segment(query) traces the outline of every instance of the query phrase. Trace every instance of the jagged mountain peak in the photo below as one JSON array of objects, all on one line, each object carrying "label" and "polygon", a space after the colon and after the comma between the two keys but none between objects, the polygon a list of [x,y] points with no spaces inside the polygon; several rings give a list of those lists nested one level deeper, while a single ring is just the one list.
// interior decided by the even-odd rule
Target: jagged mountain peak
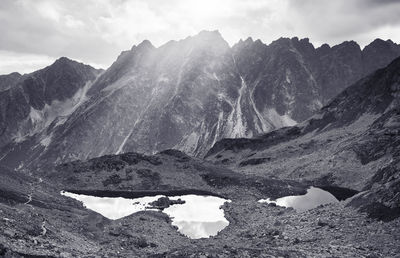
[{"label": "jagged mountain peak", "polygon": [[139,43],[135,49],[141,51],[139,50],[144,50],[155,49],[154,45],[148,40],[146,39],[147,40],[143,40],[140,44]]},{"label": "jagged mountain peak", "polygon": [[96,69],[92,67],[91,66],[75,60],[71,59],[67,57],[61,57],[54,61],[54,63],[44,68],[34,72],[30,75],[36,75],[39,73],[67,73],[67,71],[73,69],[78,73],[83,72],[83,70],[95,72],[93,73],[99,73],[103,70],[101,69]]},{"label": "jagged mountain peak", "polygon": [[59,58],[53,63],[55,64],[59,64],[66,63],[75,62],[74,60],[70,59],[67,57],[64,56]]},{"label": "jagged mountain peak", "polygon": [[309,38],[303,38],[299,39],[298,37],[291,37],[293,38],[286,37],[282,37],[278,39],[271,42],[268,46],[275,48],[282,48],[291,49],[292,47],[305,49],[314,50],[315,50],[314,45],[310,42]]},{"label": "jagged mountain peak", "polygon": [[250,47],[257,47],[255,48],[263,47],[267,46],[267,45],[263,43],[260,39],[255,40],[254,41],[252,37],[249,37],[245,40],[241,39],[235,44],[234,44],[232,48],[234,49]]},{"label": "jagged mountain peak", "polygon": [[248,37],[244,42],[248,44],[251,43],[253,43],[254,42],[252,38],[253,37]]},{"label": "jagged mountain peak", "polygon": [[382,47],[394,45],[398,45],[391,40],[389,38],[388,40],[384,40],[380,38],[377,38],[374,40],[369,44],[365,46],[365,48],[374,47]]},{"label": "jagged mountain peak", "polygon": [[321,47],[316,48],[316,51],[322,54],[324,54],[330,51],[331,47],[329,44],[325,43],[320,46]]},{"label": "jagged mountain peak", "polygon": [[339,44],[332,47],[333,50],[340,49],[351,49],[359,51],[361,51],[361,49],[360,45],[356,42],[352,40],[348,41],[345,41]]},{"label": "jagged mountain peak", "polygon": [[[23,76],[18,72],[11,72],[13,73],[6,74],[4,75],[11,76]],[[0,76],[4,76],[2,75],[0,75]]]},{"label": "jagged mountain peak", "polygon": [[220,52],[220,51],[224,51],[230,48],[229,44],[228,43],[222,36],[218,30],[211,31],[205,30],[201,31],[201,32],[194,36],[189,37],[183,40],[184,43],[193,45],[194,47],[198,47],[202,48],[203,47],[210,48],[215,51]]},{"label": "jagged mountain peak", "polygon": [[77,61],[69,58],[67,57],[61,57],[56,60],[55,61],[52,65],[48,66],[49,67],[53,67],[70,66],[74,66],[78,65],[87,66],[87,65]]}]

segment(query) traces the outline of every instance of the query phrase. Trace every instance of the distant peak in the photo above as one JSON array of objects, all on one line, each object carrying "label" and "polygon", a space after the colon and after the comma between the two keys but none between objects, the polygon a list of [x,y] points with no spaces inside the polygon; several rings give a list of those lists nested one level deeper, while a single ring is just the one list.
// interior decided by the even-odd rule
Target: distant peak
[{"label": "distant peak", "polygon": [[[53,69],[63,69],[69,67],[76,67],[74,68],[81,67],[86,67],[97,71],[99,72],[103,69],[98,69],[94,68],[91,66],[83,63],[79,61],[73,60],[66,57],[61,57],[57,59],[52,65],[48,66],[45,68],[44,69],[48,68]],[[39,69],[38,71],[40,71]]]},{"label": "distant peak", "polygon": [[305,43],[310,43],[309,38],[304,38],[300,39],[300,42]]},{"label": "distant peak", "polygon": [[61,63],[72,62],[74,61],[66,57],[61,57],[59,58],[54,62],[57,63]]},{"label": "distant peak", "polygon": [[196,35],[185,39],[186,42],[191,42],[195,44],[195,45],[199,47],[200,46],[210,48],[220,51],[225,50],[229,48],[229,45],[222,36],[219,32],[218,30],[210,31],[202,30],[204,31],[202,31]]},{"label": "distant peak", "polygon": [[359,44],[353,40],[349,40],[351,41],[345,41],[340,44],[333,46],[332,49],[348,49],[353,48],[361,50],[361,48]]},{"label": "distant peak", "polygon": [[141,48],[155,48],[149,40],[144,40],[136,47]]},{"label": "distant peak", "polygon": [[253,37],[249,37],[243,42],[248,43],[253,43],[254,42],[252,38]]},{"label": "distant peak", "polygon": [[330,48],[330,45],[326,43],[325,43],[321,45],[320,48]]},{"label": "distant peak", "polygon": [[256,39],[258,40],[254,41],[254,43],[261,44],[265,45],[264,44],[260,39]]},{"label": "distant peak", "polygon": [[13,72],[7,75],[14,76],[20,76],[22,75],[18,72]]},{"label": "distant peak", "polygon": [[331,48],[329,44],[325,43],[323,44],[319,47],[316,49],[319,53],[327,53]]},{"label": "distant peak", "polygon": [[383,40],[384,39],[377,38],[371,42],[371,44],[376,43],[383,43],[388,42]]},{"label": "distant peak", "polygon": [[366,46],[366,48],[371,47],[385,47],[389,45],[395,45],[395,44],[392,40],[388,39],[389,40],[385,40],[378,38],[376,38],[376,39]]},{"label": "distant peak", "polygon": [[57,59],[53,64],[53,65],[57,67],[60,66],[69,66],[74,64],[78,64],[78,62],[73,60],[66,57],[61,57]]},{"label": "distant peak", "polygon": [[146,39],[147,40],[143,40],[142,42],[137,45],[133,45],[131,49],[131,51],[135,50],[136,49],[151,49],[155,48],[153,44],[148,40]]}]

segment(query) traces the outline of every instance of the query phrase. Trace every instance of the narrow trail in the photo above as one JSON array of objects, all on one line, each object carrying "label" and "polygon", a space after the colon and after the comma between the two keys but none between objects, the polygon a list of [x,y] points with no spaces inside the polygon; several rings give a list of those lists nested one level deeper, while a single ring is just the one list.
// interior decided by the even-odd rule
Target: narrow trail
[{"label": "narrow trail", "polygon": [[30,203],[32,201],[32,197],[33,193],[31,193],[27,195],[28,199],[24,204],[26,205]]},{"label": "narrow trail", "polygon": [[[29,183],[31,190],[30,188],[30,192],[27,196],[28,200],[24,203],[24,205],[28,205],[32,210],[36,210],[34,206],[30,204],[32,202],[35,188],[44,181],[43,180],[40,176],[37,181],[31,182]],[[45,236],[47,232],[46,224],[46,220],[45,222],[44,218],[40,226],[41,227],[41,231],[40,236]],[[35,243],[37,243],[37,239],[35,237]],[[32,173],[30,173],[28,174],[32,176]]]},{"label": "narrow trail", "polygon": [[47,232],[47,230],[45,226],[46,222],[47,221],[43,221],[41,226],[42,232],[41,231],[41,236],[45,236]]}]

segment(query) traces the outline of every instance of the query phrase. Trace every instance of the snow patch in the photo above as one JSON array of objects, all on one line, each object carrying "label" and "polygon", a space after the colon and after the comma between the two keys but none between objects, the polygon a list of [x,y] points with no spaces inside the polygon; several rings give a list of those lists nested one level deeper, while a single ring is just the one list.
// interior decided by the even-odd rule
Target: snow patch
[{"label": "snow patch", "polygon": [[231,128],[230,137],[236,138],[243,137],[246,135],[246,125],[244,120],[243,122],[242,115],[243,117],[241,106],[241,101],[244,94],[247,86],[244,82],[243,78],[241,77],[242,80],[241,87],[239,90],[239,95],[231,113],[229,116],[228,121],[230,124]]},{"label": "snow patch", "polygon": [[130,137],[132,134],[134,129],[132,128],[127,136],[126,136],[121,144],[118,149],[116,153],[114,154],[118,154],[117,155],[121,153],[127,141]]},{"label": "snow patch", "polygon": [[52,139],[52,134],[45,136],[40,142],[41,145],[47,148],[50,144]]},{"label": "snow patch", "polygon": [[211,146],[213,146],[217,141],[219,137],[221,128],[221,125],[223,121],[223,118],[224,112],[222,111],[221,110],[218,116],[218,120],[217,123],[213,142]]},{"label": "snow patch", "polygon": [[164,75],[161,75],[158,79],[158,83],[165,83],[170,81],[168,77]]},{"label": "snow patch", "polygon": [[[32,106],[30,109],[29,117],[32,123],[34,124],[39,122],[43,120],[43,119],[42,115],[43,116],[40,111],[35,109]],[[45,108],[47,105],[46,103],[46,105]]]},{"label": "snow patch", "polygon": [[266,108],[266,115],[274,126],[277,128],[279,128],[289,126],[293,126],[297,124],[298,123],[294,120],[288,115],[287,114],[283,115],[279,115],[276,110],[272,108],[268,108],[267,110]]},{"label": "snow patch", "polygon": [[291,74],[290,70],[288,69],[286,69],[286,82],[290,84],[291,82],[290,78]]}]

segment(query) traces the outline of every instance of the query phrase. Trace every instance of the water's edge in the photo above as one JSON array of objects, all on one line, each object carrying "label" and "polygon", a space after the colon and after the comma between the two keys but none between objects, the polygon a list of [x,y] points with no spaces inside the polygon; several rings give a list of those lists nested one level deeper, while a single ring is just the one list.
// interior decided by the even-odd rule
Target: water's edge
[{"label": "water's edge", "polygon": [[210,191],[194,189],[189,189],[167,190],[143,190],[133,191],[97,190],[89,190],[66,189],[63,191],[76,194],[87,195],[99,197],[117,197],[128,198],[128,199],[145,197],[152,196],[162,195],[171,197],[176,196],[189,195],[212,196],[221,198],[228,199],[228,198],[222,195],[214,193]]}]

